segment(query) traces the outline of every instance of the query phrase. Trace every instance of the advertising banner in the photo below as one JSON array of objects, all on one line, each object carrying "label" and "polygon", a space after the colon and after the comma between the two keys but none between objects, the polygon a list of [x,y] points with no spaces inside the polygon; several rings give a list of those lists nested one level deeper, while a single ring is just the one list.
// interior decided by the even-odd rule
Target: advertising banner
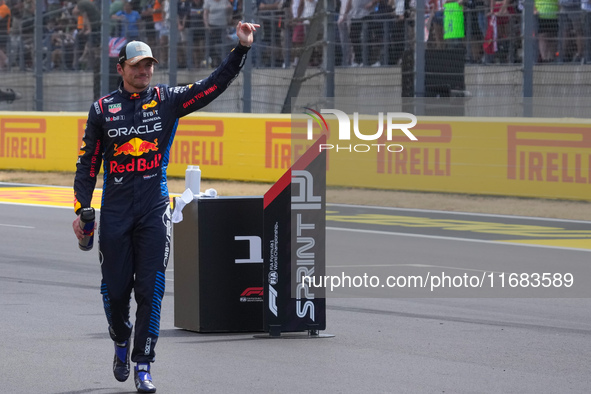
[{"label": "advertising banner", "polygon": [[[409,117],[404,113],[378,112],[371,114],[342,113],[347,119],[337,117],[338,108],[309,108],[294,110],[292,115],[268,114],[226,114],[198,113],[181,119],[171,148],[167,173],[171,177],[182,177],[188,165],[200,165],[204,178],[230,180],[273,182],[291,167],[292,158],[301,156],[321,133],[327,136],[327,143],[319,148],[327,153],[327,185],[334,186],[416,191],[441,192],[580,200],[591,200],[591,120],[574,119],[477,118],[463,117],[418,117],[415,124],[409,126]],[[86,113],[45,113],[1,112],[0,117],[0,169],[74,172],[76,160],[84,131]],[[417,139],[413,140],[403,132],[403,125]]]},{"label": "advertising banner", "polygon": [[271,336],[278,336],[283,332],[324,330],[326,326],[326,307],[324,295],[319,289],[312,290],[303,278],[315,275],[324,275],[325,270],[326,188],[326,153],[319,150],[318,145],[326,141],[324,136],[306,152],[273,186],[264,196],[264,235],[263,254],[265,262],[264,326]]},{"label": "advertising banner", "polygon": [[307,122],[306,128],[294,128],[297,138],[311,140],[321,134],[328,135],[327,144],[319,148],[327,151],[328,158],[327,185],[398,190],[460,193],[587,200],[591,199],[591,121],[567,120],[534,120],[512,119],[414,117],[407,113],[381,113],[376,116],[338,113],[336,109],[310,110],[295,116],[293,122]]}]

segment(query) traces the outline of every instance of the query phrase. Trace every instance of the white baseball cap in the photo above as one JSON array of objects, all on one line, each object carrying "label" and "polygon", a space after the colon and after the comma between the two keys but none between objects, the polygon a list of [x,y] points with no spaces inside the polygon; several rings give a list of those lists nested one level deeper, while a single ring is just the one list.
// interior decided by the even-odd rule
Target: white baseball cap
[{"label": "white baseball cap", "polygon": [[144,59],[148,58],[153,60],[154,62],[158,63],[157,59],[153,57],[151,49],[148,45],[143,42],[139,41],[131,41],[122,48],[119,54],[119,64],[125,63],[133,65]]}]

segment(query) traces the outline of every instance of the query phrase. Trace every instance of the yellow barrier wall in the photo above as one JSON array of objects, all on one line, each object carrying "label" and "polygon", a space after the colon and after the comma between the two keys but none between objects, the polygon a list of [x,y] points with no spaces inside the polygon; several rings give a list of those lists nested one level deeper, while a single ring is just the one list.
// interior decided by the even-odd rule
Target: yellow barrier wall
[{"label": "yellow barrier wall", "polygon": [[[337,140],[336,120],[328,120],[329,144],[336,146],[328,152],[328,184],[384,189],[431,191],[587,200],[591,200],[591,121],[566,119],[423,118],[410,130],[418,137],[418,141],[411,141],[400,132],[394,131],[394,140],[362,141],[350,142]],[[290,165],[292,148],[291,129],[293,124],[299,133],[307,128],[306,119],[302,118],[292,121],[289,115],[243,115],[200,113],[181,119],[170,155],[168,175],[183,177],[187,165],[200,165],[204,178],[275,182]],[[0,112],[0,168],[45,171],[74,171],[87,113],[44,113]],[[377,128],[377,117],[361,117],[358,128],[365,134],[373,134]],[[312,143],[298,133],[293,143],[293,150],[298,156]],[[403,145],[402,152],[393,153],[384,148],[393,144]],[[372,147],[368,152],[354,151],[367,149],[362,144]],[[383,144],[379,149],[371,144]],[[351,153],[346,149],[351,143]],[[315,123],[314,131],[320,130]]]},{"label": "yellow barrier wall", "polygon": [[[449,118],[445,120],[422,117],[412,131],[419,141],[411,141],[399,131],[392,141],[380,140],[381,144],[401,144],[404,148],[403,152],[391,153],[383,148],[378,152],[359,153],[335,152],[334,148],[330,150],[329,184],[339,185],[346,184],[347,180],[355,179],[355,186],[376,188],[533,197],[591,200],[591,121],[547,119],[541,120],[465,118]],[[360,130],[376,132],[376,120],[365,123],[360,120]],[[346,145],[332,136],[328,139],[335,144]],[[329,122],[329,130],[337,129]]]}]

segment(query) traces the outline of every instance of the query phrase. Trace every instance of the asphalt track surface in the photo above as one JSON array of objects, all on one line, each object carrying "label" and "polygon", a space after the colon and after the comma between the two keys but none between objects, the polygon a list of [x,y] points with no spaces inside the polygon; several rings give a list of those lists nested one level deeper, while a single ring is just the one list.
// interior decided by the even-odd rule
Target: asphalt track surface
[{"label": "asphalt track surface", "polygon": [[[509,298],[500,291],[487,297],[474,288],[466,297],[440,296],[436,292],[428,297],[391,296],[386,289],[348,289],[345,297],[328,297],[326,333],[336,337],[323,339],[257,339],[250,333],[200,334],[173,327],[174,259],[168,268],[157,360],[151,369],[159,393],[289,393],[305,392],[346,393],[509,393],[591,393],[591,341],[590,298],[585,294],[580,298],[550,298],[540,288],[522,298]],[[32,198],[1,196],[0,215],[0,336],[0,391],[4,393],[135,393],[132,381],[118,383],[111,374],[112,344],[108,336],[99,292],[100,276],[96,251],[87,253],[79,251],[70,226],[74,217],[69,193],[68,209],[51,207],[62,203],[49,197],[52,189],[37,189]],[[498,272],[512,266],[558,272],[590,265],[591,223],[437,212],[344,206],[327,207],[327,273],[355,275],[362,272],[380,276],[406,268],[454,273]],[[588,287],[590,278],[582,269],[574,281]]]}]

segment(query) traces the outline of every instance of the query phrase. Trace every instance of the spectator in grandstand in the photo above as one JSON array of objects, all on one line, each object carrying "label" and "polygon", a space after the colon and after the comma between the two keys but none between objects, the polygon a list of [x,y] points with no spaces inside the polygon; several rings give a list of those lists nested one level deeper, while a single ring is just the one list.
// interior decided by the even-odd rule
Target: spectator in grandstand
[{"label": "spectator in grandstand", "polygon": [[[111,18],[112,19],[118,12],[123,10],[124,5],[125,1],[123,0],[111,0],[111,3],[109,7],[109,14]],[[113,37],[119,37],[121,34],[120,28],[120,24],[117,22],[113,23],[111,23],[110,36]]]},{"label": "spectator in grandstand", "polygon": [[94,3],[89,0],[79,0],[73,10],[73,15],[82,17],[82,30],[79,31],[78,36],[81,36],[85,42],[83,54],[78,60],[81,63],[85,63],[87,68],[93,71],[93,90],[94,98],[97,99],[100,97],[100,62],[96,61],[99,57],[100,39],[100,12]]},{"label": "spectator in grandstand", "polygon": [[538,18],[538,44],[540,56],[542,62],[551,62],[555,60],[555,56],[557,44],[558,28],[558,17],[559,5],[558,0],[534,0],[534,13]]},{"label": "spectator in grandstand", "polygon": [[[160,29],[156,28],[158,30],[159,42],[159,51],[161,60],[160,63],[160,68],[166,68],[168,63],[168,49],[170,29],[170,16],[169,12],[170,2],[169,0],[161,0],[162,16],[163,18]],[[158,2],[160,0],[155,0]]]},{"label": "spectator in grandstand", "polygon": [[519,29],[519,18],[517,18],[517,0],[492,0],[490,6],[490,12],[496,16],[497,30],[497,39],[498,51],[496,55],[501,62],[508,62],[512,59],[515,59],[515,46],[516,33]]},{"label": "spectator in grandstand", "polygon": [[[358,66],[369,65],[371,61],[368,52],[364,57],[363,50],[364,46],[369,53],[369,48],[366,46],[369,42],[369,24],[372,20],[371,13],[377,3],[377,0],[347,0],[346,4],[345,15],[350,18],[351,27],[350,30],[350,37],[354,54],[354,60],[352,64],[353,67]],[[364,37],[363,31],[367,32]]]},{"label": "spectator in grandstand", "polygon": [[79,11],[76,5],[72,11],[72,15],[76,21],[76,31],[74,34],[75,39],[74,56],[74,64],[73,64],[75,71],[85,67],[85,65],[81,65],[80,62],[83,54],[85,50],[87,35],[84,34],[85,30],[85,19],[83,15]]},{"label": "spectator in grandstand", "polygon": [[257,18],[262,27],[262,35],[260,38],[263,48],[262,59],[257,61],[262,60],[264,66],[275,66],[281,64],[281,29],[280,22],[283,16],[283,0],[257,0]]},{"label": "spectator in grandstand", "polygon": [[52,37],[57,31],[56,21],[54,19],[44,18],[45,20],[43,27],[43,41],[44,52],[49,55],[44,56],[44,68],[49,69],[53,69],[53,50],[54,50]]},{"label": "spectator in grandstand", "polygon": [[581,0],[582,17],[584,29],[584,36],[585,38],[583,42],[584,49],[583,58],[583,62],[590,62],[591,60],[590,54],[591,50],[590,45],[591,47],[591,0]]},{"label": "spectator in grandstand", "polygon": [[227,30],[232,14],[232,4],[227,0],[204,0],[204,24],[206,29],[206,33],[209,37],[209,45],[212,62],[211,66],[215,68],[220,64],[223,59],[223,57],[227,52],[226,48],[227,44]]},{"label": "spectator in grandstand", "polygon": [[243,0],[231,0],[232,6],[232,18],[231,16],[232,23],[232,27],[235,31],[235,26],[234,22],[238,23],[237,22],[242,20],[243,16]]},{"label": "spectator in grandstand", "polygon": [[444,0],[427,0],[426,3],[428,4],[431,17],[431,30],[429,36],[429,40],[434,48],[438,49],[442,49],[446,46],[444,45],[443,32],[443,25],[444,7],[443,9]]},{"label": "spectator in grandstand", "polygon": [[11,22],[11,10],[6,4],[6,0],[0,0],[0,71],[8,66],[8,55],[7,57],[8,50],[9,38]]},{"label": "spectator in grandstand", "polygon": [[100,15],[99,11],[93,2],[89,0],[79,0],[71,13],[75,16],[79,18],[79,30],[77,36],[82,47],[83,44],[83,52],[78,61],[81,63],[85,63],[88,65],[93,65],[95,59],[98,59],[98,54],[96,51],[100,44]]},{"label": "spectator in grandstand", "polygon": [[482,50],[482,41],[486,33],[487,26],[486,15],[486,11],[487,9],[484,0],[465,0],[463,3],[465,7],[464,9],[464,13],[466,25],[466,38],[468,41],[470,50],[469,53],[469,63],[479,63],[481,60],[483,55]]},{"label": "spectator in grandstand", "polygon": [[57,20],[57,25],[55,31],[51,36],[52,48],[53,48],[51,56],[52,62],[52,68],[57,69],[71,69],[73,57],[74,39],[72,32],[74,30],[69,27],[67,18],[61,18]]},{"label": "spectator in grandstand", "polygon": [[[282,67],[287,69],[290,65],[292,60],[293,34],[294,17],[292,11],[292,0],[284,0],[282,3],[282,8],[281,12],[282,16],[279,24],[281,29],[280,34],[283,60]],[[232,25],[236,25],[235,17],[237,16],[234,12]],[[234,5],[239,1],[235,0]]]},{"label": "spectator in grandstand", "polygon": [[[387,64],[387,60],[385,59],[384,46],[389,44],[391,40],[389,36],[392,25],[393,10],[388,0],[377,0],[371,13],[370,14],[372,20],[369,26],[369,42],[370,58],[373,59],[371,63],[375,68],[381,66],[382,59],[386,60],[385,64]],[[388,36],[385,35],[387,31]]]},{"label": "spectator in grandstand", "polygon": [[19,66],[24,71],[24,61],[22,64],[20,60],[24,60],[23,51],[23,46],[22,27],[23,19],[24,5],[23,1],[13,2],[6,0],[6,7],[10,9],[10,21],[11,19],[9,35],[7,38],[6,48],[0,48],[7,57],[7,63],[10,67]]},{"label": "spectator in grandstand", "polygon": [[203,14],[203,10],[204,0],[192,0],[189,19],[187,23],[190,32],[187,38],[193,41],[188,45],[190,49],[189,53],[192,54],[192,60],[194,65],[198,67],[205,67],[207,64],[205,41],[205,28]]},{"label": "spectator in grandstand", "polygon": [[34,29],[35,3],[30,0],[25,0],[21,2],[17,2],[17,7],[20,7],[21,11],[20,35],[21,45],[24,57],[25,69],[33,67],[34,55]]},{"label": "spectator in grandstand", "polygon": [[404,49],[405,41],[405,0],[390,0],[390,5],[394,10],[394,18],[393,29],[391,33],[391,49],[389,55],[390,60],[389,60],[388,64],[400,64]]},{"label": "spectator in grandstand", "polygon": [[[296,23],[294,29],[294,33],[292,36],[292,41],[295,49],[295,55],[294,65],[297,65],[303,49],[305,40],[308,35],[310,30],[311,18],[314,16],[318,0],[301,0],[297,2],[296,16],[294,19]],[[321,49],[316,45],[312,50],[310,61],[310,66],[318,66],[321,62]],[[321,36],[322,32],[319,32],[319,36]],[[321,37],[317,37],[316,41]]]},{"label": "spectator in grandstand", "polygon": [[109,8],[109,12],[110,16],[112,16],[123,10],[124,5],[125,1],[123,0],[112,0]]},{"label": "spectator in grandstand", "polygon": [[57,20],[60,16],[60,12],[62,7],[61,2],[60,0],[46,0],[46,11],[44,19],[44,23],[49,23],[47,22],[52,21],[56,22]]},{"label": "spectator in grandstand", "polygon": [[[305,39],[305,30],[304,21],[302,20],[303,6],[303,0],[288,0],[290,4],[289,9],[291,16],[290,20],[291,24],[291,33],[289,37],[291,41],[290,47],[292,48],[290,62],[292,57],[293,59],[291,65],[296,66],[299,60]],[[283,65],[286,67],[289,65],[285,64]]]},{"label": "spectator in grandstand", "polygon": [[342,54],[341,65],[344,66],[351,66],[353,59],[353,55],[350,37],[350,22],[349,18],[347,14],[345,14],[347,0],[339,0],[340,7],[339,8],[339,16],[337,24],[338,26],[339,36]]},{"label": "spectator in grandstand", "polygon": [[178,36],[178,66],[184,68],[190,66],[190,55],[191,49],[187,47],[188,43],[187,39],[188,31],[188,22],[190,11],[190,0],[179,0],[177,7],[177,23],[179,35]]},{"label": "spectator in grandstand", "polygon": [[120,32],[118,36],[127,38],[128,41],[139,40],[140,36],[139,31],[139,23],[141,19],[139,12],[133,9],[131,1],[126,1],[122,10],[118,12],[113,16],[111,18],[114,20],[119,22],[120,26]]},{"label": "spectator in grandstand", "polygon": [[[407,41],[407,45],[415,41],[415,30],[416,8],[416,0],[404,0],[404,13],[405,29],[404,33]],[[428,38],[427,21],[427,19],[425,19],[425,32]],[[425,7],[424,11],[427,17],[429,10],[425,3]],[[408,49],[408,46],[405,46],[405,49]]]},{"label": "spectator in grandstand", "polygon": [[565,25],[562,30],[563,34],[561,38],[563,41],[563,51],[565,51],[569,40],[568,38],[572,27],[572,31],[575,37],[576,53],[572,58],[572,62],[582,62],[584,53],[583,13],[581,0],[559,0],[560,11],[564,16]]},{"label": "spectator in grandstand", "polygon": [[444,27],[443,36],[446,48],[463,49],[465,48],[464,40],[465,36],[465,18],[463,6],[463,0],[456,1],[454,0],[444,0],[444,21],[443,25]]},{"label": "spectator in grandstand", "polygon": [[399,63],[404,50],[405,34],[405,0],[379,0],[372,15],[374,19],[373,27],[370,31],[370,39],[374,42],[375,54],[377,62],[372,65],[379,66],[383,62],[390,65]]},{"label": "spectator in grandstand", "polygon": [[147,43],[150,47],[156,49],[157,43],[157,37],[155,29],[154,15],[153,14],[155,0],[142,0],[140,4],[140,14],[142,18],[142,22],[140,35]]},{"label": "spectator in grandstand", "polygon": [[[148,29],[147,32],[148,45],[155,49],[156,56],[160,61],[160,68],[165,68],[167,63],[168,48],[169,26],[168,8],[169,6],[168,0],[155,0],[152,2],[147,3],[142,15],[145,17],[151,16],[153,24],[153,35]],[[152,40],[154,44],[149,44]]]}]

